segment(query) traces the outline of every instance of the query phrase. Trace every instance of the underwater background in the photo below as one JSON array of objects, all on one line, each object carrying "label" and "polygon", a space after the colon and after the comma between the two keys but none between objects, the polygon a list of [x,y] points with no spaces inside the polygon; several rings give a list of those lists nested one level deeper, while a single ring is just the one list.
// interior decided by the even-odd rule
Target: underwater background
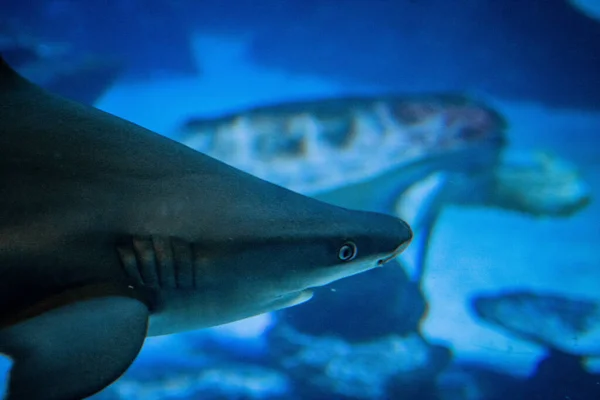
[{"label": "underwater background", "polygon": [[416,236],[408,252],[392,265],[346,279],[318,290],[309,303],[221,327],[149,339],[130,371],[94,399],[600,399],[600,205],[600,6],[597,0],[317,0],[148,0],[28,1],[4,0],[0,6],[0,52],[13,67],[44,87],[129,120],[275,183],[342,205],[398,214],[412,224]]}]

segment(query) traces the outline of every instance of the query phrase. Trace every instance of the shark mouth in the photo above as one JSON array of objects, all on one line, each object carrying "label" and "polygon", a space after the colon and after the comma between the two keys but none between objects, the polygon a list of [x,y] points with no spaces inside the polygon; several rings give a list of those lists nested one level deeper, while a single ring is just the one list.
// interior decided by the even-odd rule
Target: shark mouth
[{"label": "shark mouth", "polygon": [[412,240],[412,230],[410,239],[401,244],[392,254],[381,259],[377,262],[377,266],[382,266],[390,261],[391,261],[401,254],[404,250],[408,247]]}]

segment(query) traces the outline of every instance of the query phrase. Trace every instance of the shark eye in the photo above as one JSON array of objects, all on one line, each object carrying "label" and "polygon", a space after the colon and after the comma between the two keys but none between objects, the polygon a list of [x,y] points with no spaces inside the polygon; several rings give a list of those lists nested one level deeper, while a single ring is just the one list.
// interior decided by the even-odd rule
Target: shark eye
[{"label": "shark eye", "polygon": [[357,253],[357,247],[355,243],[351,242],[345,242],[340,248],[338,252],[338,257],[340,260],[345,262],[353,260],[356,257]]}]

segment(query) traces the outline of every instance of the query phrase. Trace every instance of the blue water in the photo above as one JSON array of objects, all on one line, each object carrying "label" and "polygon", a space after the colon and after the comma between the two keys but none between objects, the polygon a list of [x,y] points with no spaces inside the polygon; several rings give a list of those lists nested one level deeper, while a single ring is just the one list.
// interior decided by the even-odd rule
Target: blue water
[{"label": "blue water", "polygon": [[[347,309],[330,317],[339,331],[313,338],[277,331],[290,317],[281,312],[207,330],[148,339],[140,355],[125,376],[96,397],[100,399],[396,399],[591,399],[600,399],[600,317],[596,321],[597,353],[581,356],[548,354],[547,346],[481,322],[468,306],[471,296],[516,288],[596,301],[600,310],[600,229],[596,221],[600,220],[600,146],[600,23],[564,1],[461,1],[375,1],[314,1],[146,2],[86,2],[51,1],[34,5],[9,1],[1,17],[16,29],[45,43],[66,42],[74,53],[88,51],[122,59],[124,67],[116,81],[93,102],[96,107],[178,140],[177,127],[189,117],[211,116],[264,103],[380,92],[420,93],[435,90],[460,90],[486,100],[509,120],[508,138],[513,151],[548,150],[575,163],[591,190],[592,204],[569,218],[536,217],[485,207],[444,206],[428,249],[430,256],[422,292],[428,309],[419,326],[391,340],[389,335],[351,342],[353,332],[345,331],[344,322],[367,314]],[[376,300],[395,287],[373,277],[357,281],[350,294],[339,287],[340,296],[360,296],[364,292],[376,297],[371,314],[376,316],[382,306]],[[421,306],[416,300],[408,299],[408,308]]]}]

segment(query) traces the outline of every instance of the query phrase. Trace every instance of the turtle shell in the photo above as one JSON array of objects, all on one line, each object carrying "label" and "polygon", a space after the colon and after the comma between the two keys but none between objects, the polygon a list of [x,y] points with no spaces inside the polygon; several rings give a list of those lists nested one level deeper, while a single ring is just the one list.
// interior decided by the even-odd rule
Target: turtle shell
[{"label": "turtle shell", "polygon": [[472,170],[489,169],[497,163],[499,151],[506,142],[504,134],[506,123],[498,113],[483,103],[462,95],[446,94],[431,94],[416,96],[389,96],[336,98],[265,105],[209,119],[203,118],[189,119],[182,128],[182,143],[261,178],[305,194],[314,194],[368,179],[391,170],[453,154],[465,154],[463,150],[470,150],[470,155],[462,157],[465,163],[449,162],[441,166],[455,169],[463,166]]}]

